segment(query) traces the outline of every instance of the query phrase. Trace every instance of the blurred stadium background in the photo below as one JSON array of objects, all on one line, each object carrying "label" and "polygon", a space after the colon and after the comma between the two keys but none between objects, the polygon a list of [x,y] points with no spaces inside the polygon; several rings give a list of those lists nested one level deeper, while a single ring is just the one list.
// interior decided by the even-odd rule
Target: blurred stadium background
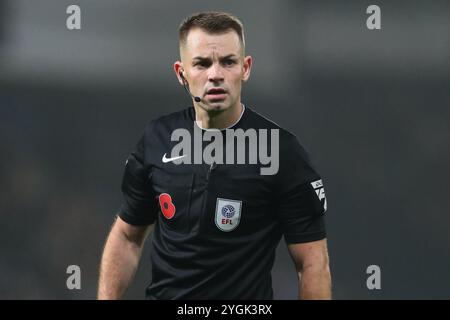
[{"label": "blurred stadium background", "polygon": [[[95,299],[99,260],[105,238],[121,201],[120,184],[125,160],[148,121],[165,113],[178,110],[190,104],[172,71],[172,64],[178,57],[177,27],[185,15],[203,10],[224,10],[235,14],[244,22],[248,53],[254,57],[253,75],[244,88],[242,101],[296,134],[309,151],[326,184],[329,208],[327,221],[335,299],[387,299],[450,298],[450,246],[448,209],[450,170],[450,2],[444,0],[428,1],[236,1],[232,2],[206,1],[79,0],[71,1],[0,0],[0,203],[0,299]],[[297,292],[295,270],[282,241],[272,274],[276,299],[295,299]],[[143,299],[145,287],[150,280],[148,245],[135,280],[126,299]],[[82,30],[69,31],[66,27],[66,8],[71,4],[80,5],[82,12]],[[382,30],[370,31],[366,28],[366,9],[371,3],[381,6]],[[82,272],[82,290],[66,289],[66,267],[72,264],[80,265]],[[381,290],[368,291],[366,267],[373,264],[381,266]]]}]

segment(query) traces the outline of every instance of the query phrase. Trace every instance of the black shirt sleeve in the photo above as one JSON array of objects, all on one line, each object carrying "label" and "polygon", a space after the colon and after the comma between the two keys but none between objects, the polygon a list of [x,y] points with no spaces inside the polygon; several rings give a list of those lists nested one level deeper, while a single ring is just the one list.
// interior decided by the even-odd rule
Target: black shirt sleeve
[{"label": "black shirt sleeve", "polygon": [[144,134],[127,160],[121,186],[123,197],[123,203],[118,215],[121,219],[130,224],[135,225],[147,225],[152,224],[156,221],[158,211],[157,206],[156,197],[151,184],[151,174],[149,169],[144,166],[144,158],[145,135]]},{"label": "black shirt sleeve", "polygon": [[326,237],[325,225],[323,216],[326,210],[326,201],[324,188],[321,178],[312,165],[307,153],[300,144],[295,136],[286,132],[284,138],[280,145],[280,168],[278,174],[277,213],[284,236],[285,240],[288,244],[314,241],[322,239]]}]

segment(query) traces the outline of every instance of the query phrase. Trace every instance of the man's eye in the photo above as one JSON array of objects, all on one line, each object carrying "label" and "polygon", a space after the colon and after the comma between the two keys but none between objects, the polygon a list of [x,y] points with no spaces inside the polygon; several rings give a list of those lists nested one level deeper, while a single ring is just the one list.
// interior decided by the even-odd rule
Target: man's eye
[{"label": "man's eye", "polygon": [[234,65],[235,63],[235,61],[233,60],[225,60],[224,64],[228,66]]},{"label": "man's eye", "polygon": [[209,65],[209,63],[207,62],[198,62],[194,63],[194,66],[199,67],[208,67]]}]

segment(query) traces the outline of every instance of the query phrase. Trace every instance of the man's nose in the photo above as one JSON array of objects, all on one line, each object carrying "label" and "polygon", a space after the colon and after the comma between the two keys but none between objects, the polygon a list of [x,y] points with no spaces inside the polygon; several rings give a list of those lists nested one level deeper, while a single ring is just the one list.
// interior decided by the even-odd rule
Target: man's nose
[{"label": "man's nose", "polygon": [[208,80],[212,82],[218,82],[223,81],[224,78],[221,66],[218,64],[213,64],[210,68],[208,76]]}]

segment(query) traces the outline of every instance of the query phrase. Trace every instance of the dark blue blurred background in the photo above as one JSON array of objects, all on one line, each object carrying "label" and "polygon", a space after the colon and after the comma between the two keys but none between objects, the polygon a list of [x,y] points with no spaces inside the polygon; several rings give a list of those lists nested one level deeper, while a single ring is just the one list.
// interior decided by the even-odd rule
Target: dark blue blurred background
[{"label": "dark blue blurred background", "polygon": [[[0,0],[0,299],[94,299],[96,292],[99,261],[104,241],[121,202],[120,186],[125,160],[148,121],[166,113],[182,109],[191,103],[176,80],[171,64],[178,59],[178,25],[185,16],[196,11],[224,10],[235,14],[244,22],[248,54],[254,57],[253,73],[243,92],[243,102],[296,134],[309,152],[325,182],[328,201],[327,228],[335,299],[450,298],[450,219],[447,204],[450,194],[450,1],[233,1],[155,1],[132,0],[60,1]],[[295,300],[297,293],[295,269],[282,241],[273,272],[275,298]],[[148,245],[135,280],[126,297],[130,299],[144,299],[144,289],[150,280]],[[81,6],[82,29],[70,31],[66,28],[66,9],[71,3]],[[73,264],[80,265],[82,272],[82,290],[66,289],[66,267]],[[381,7],[381,30],[368,30],[366,8],[373,3]],[[373,263],[381,268],[381,290],[368,290],[366,268]]]}]

